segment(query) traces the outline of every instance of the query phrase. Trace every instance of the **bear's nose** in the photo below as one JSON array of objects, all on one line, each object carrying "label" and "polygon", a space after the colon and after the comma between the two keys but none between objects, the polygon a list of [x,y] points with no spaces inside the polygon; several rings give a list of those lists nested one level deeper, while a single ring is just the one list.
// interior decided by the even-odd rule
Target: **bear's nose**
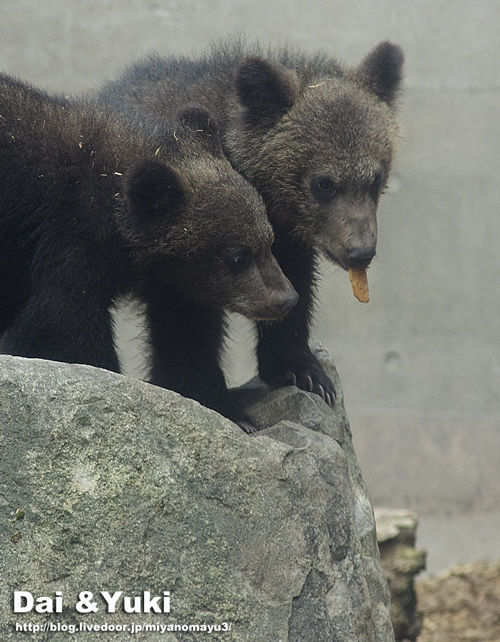
[{"label": "bear's nose", "polygon": [[294,307],[298,300],[299,296],[297,292],[294,289],[287,297],[284,301],[280,306],[280,310],[284,316]]},{"label": "bear's nose", "polygon": [[355,268],[360,268],[367,267],[375,255],[376,251],[375,247],[355,247],[348,250],[347,255],[347,261],[348,267]]}]

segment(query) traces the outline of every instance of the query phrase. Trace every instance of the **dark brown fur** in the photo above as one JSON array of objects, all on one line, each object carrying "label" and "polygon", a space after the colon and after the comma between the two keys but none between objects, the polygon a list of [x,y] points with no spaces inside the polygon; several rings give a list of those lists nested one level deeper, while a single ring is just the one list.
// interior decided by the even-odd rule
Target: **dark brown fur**
[{"label": "dark brown fur", "polygon": [[335,390],[308,347],[317,255],[319,251],[343,268],[367,266],[375,255],[377,236],[376,214],[379,198],[387,181],[399,135],[395,114],[395,103],[400,86],[403,57],[401,49],[390,43],[380,43],[357,68],[345,68],[328,56],[307,56],[290,51],[266,52],[260,48],[236,43],[228,46],[215,47],[210,54],[198,60],[153,57],[133,66],[119,80],[102,89],[100,99],[132,120],[145,118],[157,123],[187,100],[194,100],[210,108],[221,124],[224,149],[233,166],[255,186],[263,196],[276,236],[274,251],[284,271],[300,295],[299,303],[282,322],[260,325],[258,353],[260,376],[271,385],[293,383],[320,394],[331,404]]},{"label": "dark brown fur", "polygon": [[273,235],[262,201],[254,189],[231,168],[221,149],[217,129],[206,110],[194,105],[180,111],[170,126],[162,121],[148,136],[90,101],[76,101],[48,94],[7,76],[0,76],[0,330],[4,353],[86,364],[119,371],[110,310],[120,296],[132,295],[144,304],[151,340],[151,381],[196,399],[236,420],[239,413],[231,407],[219,361],[226,308],[256,319],[282,317],[296,301],[296,294],[271,254]]}]

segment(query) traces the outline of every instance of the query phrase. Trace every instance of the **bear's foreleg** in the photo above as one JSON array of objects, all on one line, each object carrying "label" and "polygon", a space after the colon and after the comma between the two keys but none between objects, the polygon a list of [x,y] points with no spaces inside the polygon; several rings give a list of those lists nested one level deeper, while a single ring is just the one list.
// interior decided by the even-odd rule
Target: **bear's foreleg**
[{"label": "bear's foreleg", "polygon": [[189,300],[181,293],[157,286],[150,287],[146,302],[146,317],[149,329],[151,349],[150,362],[150,383],[172,390],[195,400],[227,417],[236,423],[244,422],[244,417],[233,405],[228,393],[225,377],[219,364],[225,332],[224,312],[202,306]]},{"label": "bear's foreleg", "polygon": [[316,258],[313,250],[301,243],[290,239],[282,240],[277,233],[273,251],[283,271],[299,294],[299,301],[283,320],[271,322],[262,322],[258,324],[258,342],[257,353],[260,378],[272,387],[295,385],[300,388],[320,395],[328,405],[333,406],[335,399],[335,389],[329,377],[325,374],[319,361],[312,353],[309,346],[310,328],[314,304],[314,290],[316,267]]}]

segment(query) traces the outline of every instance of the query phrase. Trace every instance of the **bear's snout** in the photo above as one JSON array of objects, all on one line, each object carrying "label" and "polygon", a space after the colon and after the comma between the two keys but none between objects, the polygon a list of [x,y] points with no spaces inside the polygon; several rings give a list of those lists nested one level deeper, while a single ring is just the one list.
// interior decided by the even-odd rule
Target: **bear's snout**
[{"label": "bear's snout", "polygon": [[295,306],[298,301],[299,297],[298,293],[294,289],[278,307],[280,312],[280,316],[285,316]]},{"label": "bear's snout", "polygon": [[374,257],[376,253],[376,247],[356,247],[348,250],[346,256],[346,262],[348,268],[366,268]]}]

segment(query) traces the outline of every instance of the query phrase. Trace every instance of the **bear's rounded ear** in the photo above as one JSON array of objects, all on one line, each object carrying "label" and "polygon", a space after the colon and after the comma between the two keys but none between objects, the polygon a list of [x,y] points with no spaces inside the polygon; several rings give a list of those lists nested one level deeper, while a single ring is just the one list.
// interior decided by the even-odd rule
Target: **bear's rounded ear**
[{"label": "bear's rounded ear", "polygon": [[201,105],[194,103],[190,103],[178,113],[177,118],[182,125],[195,131],[217,131],[217,128],[208,110]]},{"label": "bear's rounded ear", "polygon": [[132,167],[128,175],[126,185],[126,194],[128,201],[130,213],[136,222],[148,222],[173,221],[180,215],[187,199],[187,189],[181,176],[175,169],[159,161],[151,160],[145,160]]},{"label": "bear's rounded ear", "polygon": [[289,111],[296,101],[298,90],[298,80],[295,73],[275,65],[263,59],[255,57],[249,57],[238,68],[236,74],[236,91],[241,104],[246,108],[251,116],[257,119],[267,118],[272,120],[276,120]]},{"label": "bear's rounded ear", "polygon": [[215,120],[211,115],[208,110],[201,105],[196,103],[190,103],[177,114],[177,119],[182,127],[193,132],[199,137],[203,139],[209,144],[211,149],[222,151],[218,126]]},{"label": "bear's rounded ear", "polygon": [[363,61],[356,71],[356,75],[361,81],[366,86],[378,96],[382,100],[392,106],[393,105],[401,87],[402,77],[402,70],[404,59],[403,51],[401,47],[390,42],[386,41],[381,43],[374,48]]}]

